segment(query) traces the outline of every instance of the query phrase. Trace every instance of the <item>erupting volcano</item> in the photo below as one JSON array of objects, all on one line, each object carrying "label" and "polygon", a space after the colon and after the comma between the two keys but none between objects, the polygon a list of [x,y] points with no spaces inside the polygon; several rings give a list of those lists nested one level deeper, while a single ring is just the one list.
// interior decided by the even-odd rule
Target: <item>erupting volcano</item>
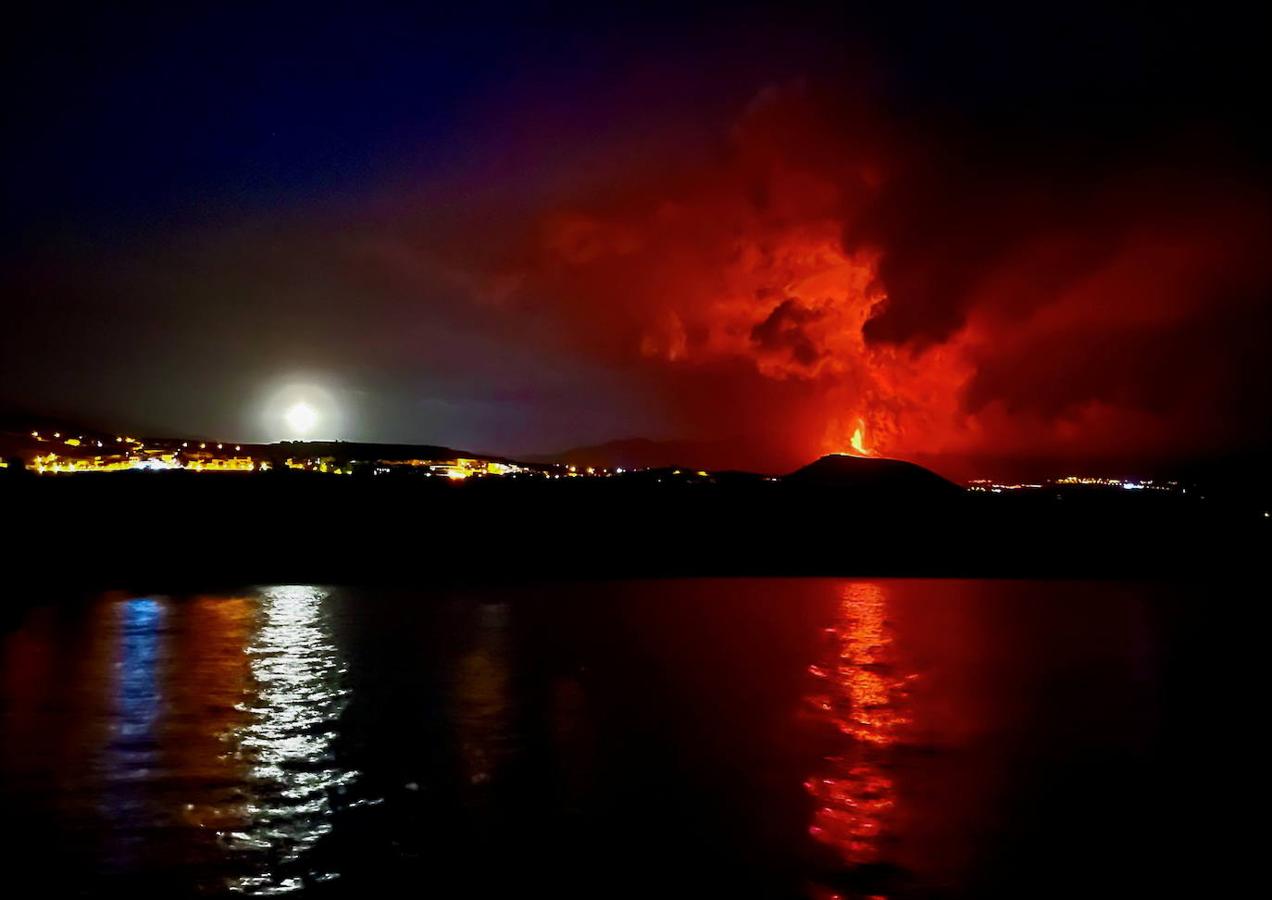
[{"label": "erupting volcano", "polygon": [[[1250,315],[1267,319],[1256,298],[1272,280],[1262,246],[1269,233],[1267,212],[1219,179],[1192,172],[1186,190],[1161,191],[1170,169],[1090,181],[1070,173],[1064,191],[1023,179],[1019,161],[996,168],[930,146],[865,99],[820,92],[801,82],[760,91],[709,153],[648,169],[636,165],[512,224],[465,276],[479,304],[522,322],[550,325],[556,350],[622,373],[656,401],[669,426],[715,437],[736,435],[754,450],[753,466],[781,469],[829,451],[916,459],[950,472],[958,459],[1123,457],[1204,450],[1230,438],[1235,422],[1214,399],[1232,395],[1242,376],[1233,357],[1204,351],[1197,335],[1210,335],[1206,346],[1249,342],[1238,323]],[[1059,179],[1069,162],[1048,157],[1044,165]]]},{"label": "erupting volcano", "polygon": [[[999,40],[1000,17],[952,16],[926,38],[907,18],[890,28],[858,11],[811,28],[733,23],[717,36],[686,27],[668,44],[609,31],[555,50],[543,79],[494,79],[418,118],[415,86],[452,84],[430,72],[413,81],[392,77],[346,108],[357,89],[277,135],[276,164],[239,153],[226,158],[222,200],[194,188],[177,204],[152,177],[206,143],[202,114],[170,127],[190,140],[170,147],[130,110],[178,108],[166,95],[127,105],[100,133],[89,119],[77,146],[117,147],[101,166],[121,178],[70,183],[85,167],[50,165],[47,147],[72,145],[41,118],[8,171],[37,173],[13,186],[14,259],[2,269],[13,318],[0,337],[16,374],[0,383],[10,405],[85,421],[135,422],[134,395],[151,433],[231,433],[247,441],[273,438],[258,412],[283,384],[324,384],[349,439],[455,444],[520,458],[634,440],[693,445],[695,466],[785,472],[829,452],[912,460],[954,477],[1151,469],[1264,451],[1272,442],[1272,369],[1261,364],[1272,330],[1272,210],[1258,101],[1226,67],[1252,65],[1266,53],[1212,51],[1209,66],[1181,68],[1205,29],[1191,25],[1182,44],[1104,9],[1049,56],[1030,27],[1028,40]],[[249,89],[233,146],[264,148],[258,127],[281,109],[316,111],[283,95],[258,112]],[[368,144],[341,163],[332,135]],[[108,143],[130,128],[145,136],[134,148]],[[109,358],[127,369],[104,382],[97,367]],[[45,104],[54,110],[82,100],[78,93]],[[101,89],[132,97],[131,80]]]},{"label": "erupting volcano", "polygon": [[1205,4],[589,3],[372,3],[16,3],[5,17],[0,229],[0,791],[13,896],[271,896],[331,900],[384,896],[853,898],[1248,896],[1258,891],[1261,836],[1247,802],[1264,769],[1238,725],[1256,718],[1264,654],[1232,645],[1234,615],[1261,584],[1272,535],[1272,133],[1267,13]]}]

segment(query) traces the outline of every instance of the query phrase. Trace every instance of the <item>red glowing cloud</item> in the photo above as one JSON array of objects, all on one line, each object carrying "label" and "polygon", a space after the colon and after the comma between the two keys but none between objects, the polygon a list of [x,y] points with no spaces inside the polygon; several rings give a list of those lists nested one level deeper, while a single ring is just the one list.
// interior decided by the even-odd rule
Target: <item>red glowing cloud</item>
[{"label": "red glowing cloud", "polygon": [[860,103],[832,102],[799,84],[760,93],[709,157],[624,172],[516,223],[495,264],[485,259],[466,277],[507,314],[547,317],[573,348],[647,379],[675,422],[715,436],[768,434],[767,459],[775,467],[827,452],[867,452],[932,461],[999,456],[1082,459],[1199,452],[1232,440],[1244,358],[1268,327],[1262,299],[1272,278],[1262,252],[1270,228],[1259,203],[1208,172],[1173,168],[1088,172],[1063,159],[1030,157],[1002,165],[967,161],[969,150],[931,145]]}]

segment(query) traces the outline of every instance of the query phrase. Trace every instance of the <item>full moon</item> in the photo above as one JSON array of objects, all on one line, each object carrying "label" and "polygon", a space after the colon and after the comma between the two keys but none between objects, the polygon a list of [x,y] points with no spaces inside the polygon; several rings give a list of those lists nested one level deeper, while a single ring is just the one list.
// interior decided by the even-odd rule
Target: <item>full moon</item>
[{"label": "full moon", "polygon": [[296,402],[288,407],[283,415],[288,426],[295,435],[302,436],[306,435],[316,426],[318,419],[318,413],[312,406],[304,402]]},{"label": "full moon", "polygon": [[257,412],[262,432],[272,440],[332,440],[341,437],[347,419],[338,400],[338,390],[317,376],[298,373],[285,380],[279,380],[262,392],[261,402]]}]

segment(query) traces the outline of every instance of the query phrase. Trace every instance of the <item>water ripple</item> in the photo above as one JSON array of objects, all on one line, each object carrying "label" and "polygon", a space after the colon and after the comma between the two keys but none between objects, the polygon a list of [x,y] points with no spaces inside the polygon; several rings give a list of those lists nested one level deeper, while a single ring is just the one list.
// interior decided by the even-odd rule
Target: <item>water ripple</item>
[{"label": "water ripple", "polygon": [[250,761],[249,783],[251,787],[247,827],[225,835],[230,848],[258,857],[266,870],[240,876],[231,883],[231,890],[252,894],[286,893],[332,877],[332,873],[310,869],[304,856],[331,829],[332,797],[358,778],[358,772],[341,769],[333,755],[334,726],[350,697],[343,666],[322,607],[327,594],[320,588],[296,585],[266,588],[260,596],[260,624],[246,651],[256,688],[242,708],[251,716],[236,737],[244,757]]}]

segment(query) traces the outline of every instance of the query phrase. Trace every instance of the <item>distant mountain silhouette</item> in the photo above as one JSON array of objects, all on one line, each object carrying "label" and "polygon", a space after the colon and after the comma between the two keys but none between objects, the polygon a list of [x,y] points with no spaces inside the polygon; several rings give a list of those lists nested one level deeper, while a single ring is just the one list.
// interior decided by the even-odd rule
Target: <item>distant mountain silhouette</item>
[{"label": "distant mountain silhouette", "polygon": [[783,477],[785,483],[825,489],[847,489],[859,494],[866,493],[909,499],[942,499],[963,495],[963,489],[926,468],[911,463],[893,459],[839,455],[827,455]]},{"label": "distant mountain silhouette", "polygon": [[774,455],[752,447],[746,440],[736,439],[713,441],[687,441],[683,440],[661,441],[641,438],[611,440],[602,444],[576,448],[556,453],[522,457],[524,461],[542,463],[559,462],[582,466],[637,469],[673,468],[678,467],[696,469],[765,471],[768,467],[756,463]]},{"label": "distant mountain silhouette", "polygon": [[[177,585],[275,583],[386,583],[418,587],[435,579],[503,580],[748,575],[1016,577],[1186,574],[1211,579],[1265,560],[1272,519],[1247,502],[1219,503],[1209,493],[1075,488],[998,493],[965,491],[920,465],[888,459],[828,456],[780,477],[683,465],[575,478],[436,478],[413,466],[381,477],[344,477],[279,468],[268,474],[167,471],[37,477],[19,464],[0,469],[0,547],[6,548],[6,579],[40,587],[10,594],[40,596],[50,583],[89,587]],[[322,456],[365,463],[356,474],[370,475],[369,459],[453,458],[459,450],[411,445],[313,442],[249,447],[271,458]],[[110,509],[126,509],[140,521],[182,525],[147,529],[144,540],[103,538],[94,524]],[[0,436],[0,457],[30,458],[30,432]],[[65,565],[66,546],[74,539],[75,566]],[[261,520],[261,509],[281,512]]]}]

